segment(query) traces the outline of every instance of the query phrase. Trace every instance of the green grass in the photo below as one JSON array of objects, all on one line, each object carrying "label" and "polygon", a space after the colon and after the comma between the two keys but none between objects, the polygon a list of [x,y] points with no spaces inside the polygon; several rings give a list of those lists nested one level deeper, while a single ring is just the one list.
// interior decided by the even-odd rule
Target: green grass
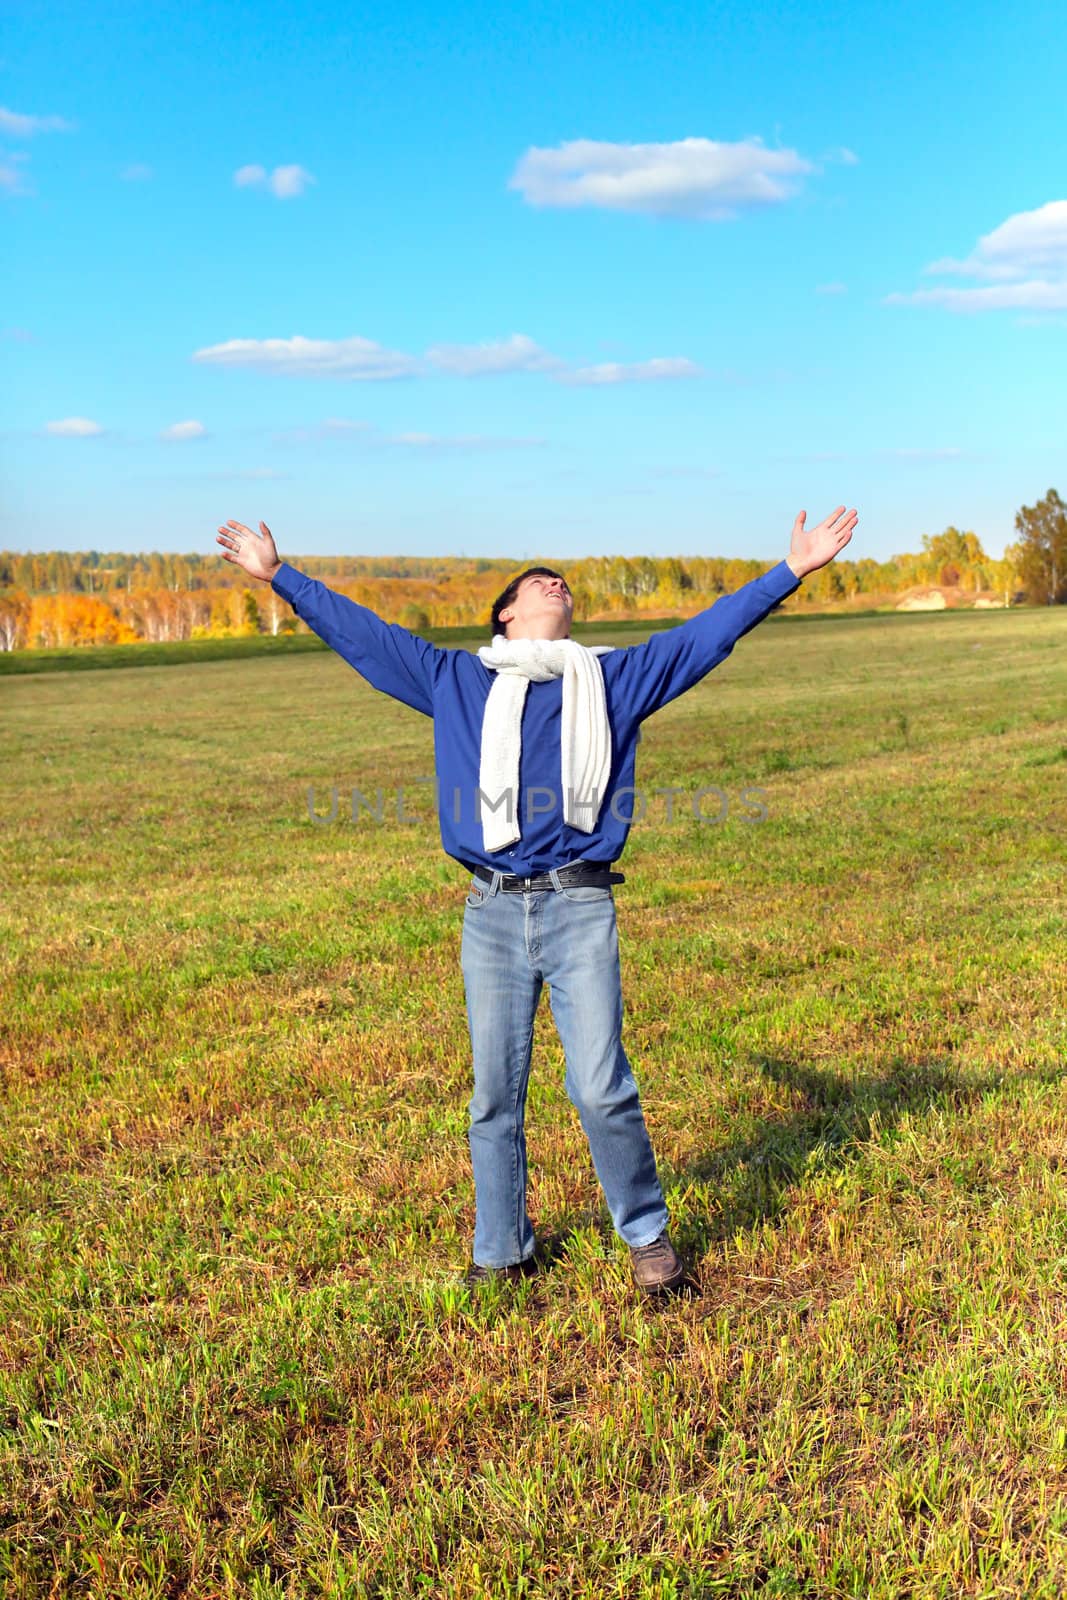
[{"label": "green grass", "polygon": [[768,622],[700,685],[645,725],[637,783],[763,787],[766,822],[635,822],[617,895],[629,1051],[696,1294],[658,1310],[637,1300],[588,1160],[547,1004],[538,1014],[528,1118],[532,1213],[554,1259],[542,1278],[474,1297],[458,1285],[474,1222],[465,1115],[470,1086],[459,946],[466,873],[442,854],[426,790],[419,823],[309,823],[306,789],[395,787],[433,769],[431,722],[378,694],[331,653],[288,648],[117,673],[34,673],[4,684],[0,1289],[0,1591],[6,1596],[621,1596],[1059,1597],[1067,1586],[1065,923],[1067,613],[1048,611]]}]

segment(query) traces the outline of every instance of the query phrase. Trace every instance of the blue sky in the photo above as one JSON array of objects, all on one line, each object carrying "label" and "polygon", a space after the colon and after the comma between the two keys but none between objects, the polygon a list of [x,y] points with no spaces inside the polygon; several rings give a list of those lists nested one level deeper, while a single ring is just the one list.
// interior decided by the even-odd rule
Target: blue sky
[{"label": "blue sky", "polygon": [[9,0],[0,48],[0,221],[3,227],[0,544],[10,549],[216,550],[214,529],[228,518],[271,525],[282,554],[382,553],[568,557],[599,553],[710,554],[781,559],[798,509],[813,523],[841,503],[860,513],[847,556],[884,559],[954,522],[1000,556],[1019,507],[1066,483],[1063,391],[1067,319],[1067,182],[1062,107],[1067,31],[1060,5],[798,3],[778,6],[545,3],[500,5],[95,4]]}]

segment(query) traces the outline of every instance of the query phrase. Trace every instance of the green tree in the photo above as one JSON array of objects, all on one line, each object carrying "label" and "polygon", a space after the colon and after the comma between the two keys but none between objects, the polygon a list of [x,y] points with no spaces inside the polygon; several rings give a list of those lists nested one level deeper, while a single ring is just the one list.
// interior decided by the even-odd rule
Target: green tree
[{"label": "green tree", "polygon": [[426,611],[412,602],[407,602],[401,611],[400,618],[401,625],[409,631],[420,634],[425,632],[430,626],[430,619]]},{"label": "green tree", "polygon": [[261,621],[258,601],[255,593],[250,588],[243,591],[241,632],[248,635],[257,634],[261,631]]},{"label": "green tree", "polygon": [[837,562],[831,562],[825,566],[808,575],[803,586],[806,595],[822,602],[830,602],[840,600],[846,596],[845,580]]},{"label": "green tree", "polygon": [[979,542],[973,533],[964,533],[951,525],[938,535],[923,535],[922,581],[948,587],[957,586],[964,582],[985,559]]},{"label": "green tree", "polygon": [[1067,602],[1067,507],[1055,489],[1050,488],[1045,498],[1032,507],[1025,506],[1016,514],[1015,528],[1020,537],[1014,549],[1018,552],[1018,574],[1027,591],[1029,598],[1039,604],[1061,604]]}]

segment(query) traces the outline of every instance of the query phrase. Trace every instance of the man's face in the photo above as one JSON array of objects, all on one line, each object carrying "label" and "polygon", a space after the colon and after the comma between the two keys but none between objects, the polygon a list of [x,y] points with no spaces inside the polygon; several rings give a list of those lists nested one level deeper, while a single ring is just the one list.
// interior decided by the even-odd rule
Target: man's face
[{"label": "man's face", "polygon": [[500,615],[500,626],[509,638],[544,638],[553,639],[569,637],[573,613],[573,597],[565,579],[536,574],[524,579],[519,588],[516,598]]}]

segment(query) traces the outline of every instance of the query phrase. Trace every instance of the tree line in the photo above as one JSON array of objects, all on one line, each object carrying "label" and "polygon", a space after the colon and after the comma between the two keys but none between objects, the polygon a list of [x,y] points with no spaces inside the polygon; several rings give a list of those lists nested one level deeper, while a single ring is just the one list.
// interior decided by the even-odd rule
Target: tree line
[{"label": "tree line", "polygon": [[[266,586],[250,586],[245,576],[214,552],[192,554],[92,552],[0,552],[0,649],[285,633],[301,626],[288,604]],[[1067,603],[1067,506],[1052,488],[1044,499],[1016,514],[1016,540],[999,560],[986,555],[976,534],[951,527],[923,538],[921,552],[893,556],[887,561],[838,559],[810,576],[782,607],[798,611],[866,599],[883,604],[918,584],[958,589],[962,596],[988,594],[1004,603],[1059,604]],[[293,561],[300,571],[323,580],[384,618],[417,632],[446,627],[488,628],[492,602],[511,578],[526,565],[556,564],[552,558],[534,557],[519,564],[504,558],[377,556],[300,557]],[[575,598],[576,621],[690,616],[769,569],[764,561],[723,557],[602,556],[561,562]]]}]

